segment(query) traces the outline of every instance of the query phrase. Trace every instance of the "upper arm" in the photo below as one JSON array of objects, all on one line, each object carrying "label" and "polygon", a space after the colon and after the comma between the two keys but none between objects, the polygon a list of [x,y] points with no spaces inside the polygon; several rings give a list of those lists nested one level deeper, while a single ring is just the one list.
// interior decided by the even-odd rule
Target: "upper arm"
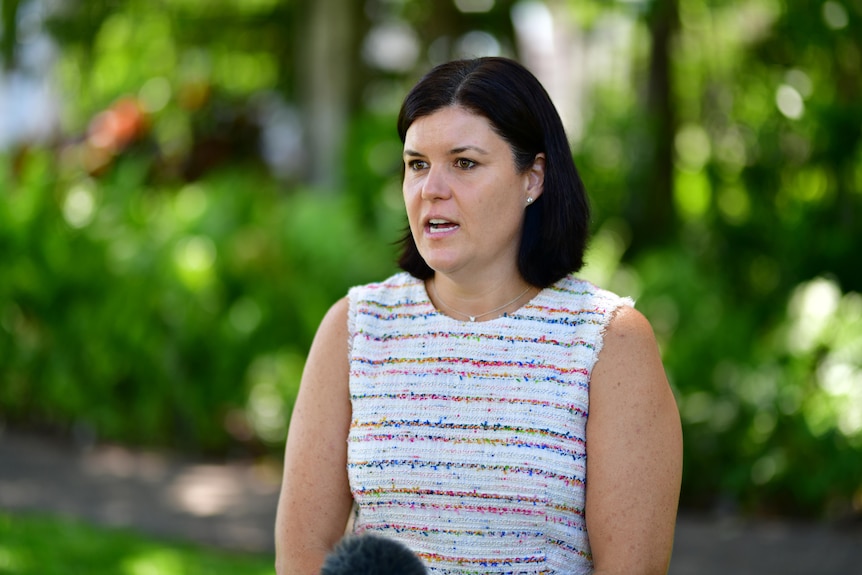
[{"label": "upper arm", "polygon": [[666,377],[651,327],[643,315],[628,306],[618,310],[607,329],[602,350],[593,371],[590,384],[590,407],[587,428],[587,467],[586,520],[596,573],[666,573],[672,548],[682,469],[682,434],[677,406]]},{"label": "upper arm", "polygon": [[290,423],[285,450],[284,472],[276,522],[276,565],[279,573],[317,573],[326,554],[343,535],[352,504],[346,468],[347,456],[347,439],[351,417],[348,376],[349,372],[347,315],[348,304],[346,299],[342,299],[331,308],[323,319],[310,349]]}]

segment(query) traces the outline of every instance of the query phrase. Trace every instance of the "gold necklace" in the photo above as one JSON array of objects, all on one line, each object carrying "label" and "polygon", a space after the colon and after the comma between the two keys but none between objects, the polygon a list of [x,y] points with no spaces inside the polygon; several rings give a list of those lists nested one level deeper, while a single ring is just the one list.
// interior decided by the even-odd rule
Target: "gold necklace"
[{"label": "gold necklace", "polygon": [[513,304],[524,296],[532,287],[528,285],[527,288],[512,300],[494,309],[477,315],[471,315],[456,309],[447,304],[442,299],[437,292],[436,287],[436,281],[432,280],[431,283],[431,291],[442,306],[451,311],[468,318],[470,322],[474,322],[479,318],[495,313]]}]

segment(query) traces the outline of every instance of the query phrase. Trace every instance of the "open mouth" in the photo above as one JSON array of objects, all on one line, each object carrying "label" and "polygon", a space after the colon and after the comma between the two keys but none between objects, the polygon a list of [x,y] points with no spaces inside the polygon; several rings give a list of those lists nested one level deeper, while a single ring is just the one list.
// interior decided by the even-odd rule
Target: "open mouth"
[{"label": "open mouth", "polygon": [[428,226],[430,234],[442,233],[446,232],[451,231],[459,227],[458,224],[442,219],[431,219]]}]

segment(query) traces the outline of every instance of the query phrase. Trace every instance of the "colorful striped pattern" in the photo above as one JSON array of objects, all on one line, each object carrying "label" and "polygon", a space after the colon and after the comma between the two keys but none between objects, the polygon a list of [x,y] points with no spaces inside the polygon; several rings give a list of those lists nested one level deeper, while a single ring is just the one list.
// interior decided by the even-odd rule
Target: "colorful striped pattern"
[{"label": "colorful striped pattern", "polygon": [[490,321],[473,323],[458,321],[436,311],[421,282],[403,272],[383,282],[350,289],[350,389],[354,415],[349,436],[348,473],[357,508],[354,528],[357,533],[370,530],[399,539],[416,552],[434,574],[510,574],[591,573],[592,564],[584,517],[586,456],[585,439],[590,375],[601,347],[603,331],[616,307],[633,303],[571,276],[546,289],[518,311]]}]

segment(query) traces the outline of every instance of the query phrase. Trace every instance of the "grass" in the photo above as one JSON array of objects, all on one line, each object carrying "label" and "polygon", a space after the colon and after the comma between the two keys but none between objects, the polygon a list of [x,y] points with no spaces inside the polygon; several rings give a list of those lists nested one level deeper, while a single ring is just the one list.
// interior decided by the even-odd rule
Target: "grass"
[{"label": "grass", "polygon": [[0,574],[5,575],[200,575],[270,575],[274,573],[272,554],[242,554],[225,552],[187,544],[163,541],[126,530],[97,527],[76,521],[45,516],[11,514],[0,511]]}]

